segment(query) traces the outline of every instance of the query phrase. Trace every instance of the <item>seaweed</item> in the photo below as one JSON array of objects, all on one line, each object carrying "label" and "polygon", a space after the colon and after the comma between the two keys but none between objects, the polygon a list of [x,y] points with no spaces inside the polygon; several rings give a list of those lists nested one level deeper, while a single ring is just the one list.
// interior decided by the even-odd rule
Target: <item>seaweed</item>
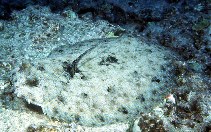
[{"label": "seaweed", "polygon": [[69,74],[72,79],[76,73],[80,73],[81,72],[78,67],[78,64],[79,62],[82,58],[83,57],[89,52],[97,46],[94,46],[90,48],[83,53],[78,57],[71,63],[65,62],[63,62],[63,69]]}]

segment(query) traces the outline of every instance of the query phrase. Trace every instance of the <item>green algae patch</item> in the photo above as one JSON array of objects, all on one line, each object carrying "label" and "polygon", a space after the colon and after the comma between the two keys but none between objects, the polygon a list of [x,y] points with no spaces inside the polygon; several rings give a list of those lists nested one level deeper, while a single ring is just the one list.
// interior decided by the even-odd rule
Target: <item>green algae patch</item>
[{"label": "green algae patch", "polygon": [[193,25],[192,29],[196,31],[205,30],[203,29],[207,28],[210,24],[209,20],[205,19],[203,19],[197,23],[194,25]]}]

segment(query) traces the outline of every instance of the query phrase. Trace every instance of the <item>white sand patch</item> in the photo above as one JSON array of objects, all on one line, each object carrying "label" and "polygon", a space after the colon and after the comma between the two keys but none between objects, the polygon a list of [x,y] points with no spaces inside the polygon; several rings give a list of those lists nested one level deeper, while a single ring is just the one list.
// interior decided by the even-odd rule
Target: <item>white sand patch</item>
[{"label": "white sand patch", "polygon": [[40,116],[35,114],[23,112],[11,110],[5,110],[2,112],[0,112],[0,131],[3,132],[22,132],[26,131],[29,126],[33,124],[37,124],[44,123],[47,121],[49,122],[50,121],[46,119],[48,118],[43,118],[43,116]]},{"label": "white sand patch", "polygon": [[107,34],[122,30],[121,28],[112,25],[106,21],[100,20],[95,22],[87,21],[80,20],[75,12],[74,12],[69,9],[60,14],[51,12],[49,7],[32,6],[28,6],[27,8],[20,11],[14,11],[11,16],[13,20],[4,23],[4,30],[0,34],[0,59],[5,60],[13,60],[15,55],[15,58],[24,59],[44,58],[55,48],[62,45],[72,45],[78,42],[91,39],[106,38],[112,37]]},{"label": "white sand patch", "polygon": [[4,110],[0,112],[0,131],[3,132],[29,132],[34,131],[41,132],[45,131],[46,132],[67,132],[71,131],[84,132],[126,132],[126,131],[129,127],[129,125],[127,124],[120,124],[109,125],[101,127],[94,127],[96,128],[89,127],[85,127],[78,125],[74,123],[69,124],[60,122],[55,120],[50,120],[43,115],[40,115],[35,113],[23,111],[17,111],[6,109],[4,109]]}]

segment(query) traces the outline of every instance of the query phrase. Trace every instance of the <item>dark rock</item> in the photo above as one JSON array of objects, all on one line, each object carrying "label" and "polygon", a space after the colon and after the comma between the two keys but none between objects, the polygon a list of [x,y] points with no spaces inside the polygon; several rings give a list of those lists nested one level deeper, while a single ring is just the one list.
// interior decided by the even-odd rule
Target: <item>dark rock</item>
[{"label": "dark rock", "polygon": [[159,83],[160,81],[160,79],[156,77],[153,77],[151,81],[154,82],[155,82]]},{"label": "dark rock", "polygon": [[124,107],[122,107],[118,109],[118,111],[123,113],[124,114],[128,114],[128,110]]},{"label": "dark rock", "polygon": [[31,103],[26,102],[25,105],[28,109],[34,112],[36,112],[40,114],[43,114],[42,107]]},{"label": "dark rock", "polygon": [[107,66],[113,63],[118,63],[118,59],[114,56],[112,55],[107,56],[109,57],[102,58],[102,60],[97,64],[102,65],[106,65]]},{"label": "dark rock", "polygon": [[137,97],[135,98],[141,102],[143,102],[147,99],[145,99],[143,94],[141,94]]},{"label": "dark rock", "polygon": [[156,132],[160,131],[158,132],[164,132],[166,131],[164,127],[163,121],[158,117],[156,116],[152,113],[150,114],[141,114],[141,115],[138,125],[143,132],[152,132],[156,131]]},{"label": "dark rock", "polygon": [[39,81],[35,76],[34,78],[30,78],[26,80],[26,85],[31,86],[29,87],[34,87],[38,86],[39,82]]},{"label": "dark rock", "polygon": [[207,122],[209,123],[205,123],[202,127],[202,131],[205,132],[210,132],[211,130],[211,122]]}]

